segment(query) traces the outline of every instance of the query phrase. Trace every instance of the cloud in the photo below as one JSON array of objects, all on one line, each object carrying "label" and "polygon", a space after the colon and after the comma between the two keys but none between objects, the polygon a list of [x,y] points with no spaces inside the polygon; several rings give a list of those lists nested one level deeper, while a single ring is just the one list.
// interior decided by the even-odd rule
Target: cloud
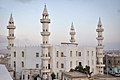
[{"label": "cloud", "polygon": [[22,3],[28,3],[34,0],[14,0]]}]

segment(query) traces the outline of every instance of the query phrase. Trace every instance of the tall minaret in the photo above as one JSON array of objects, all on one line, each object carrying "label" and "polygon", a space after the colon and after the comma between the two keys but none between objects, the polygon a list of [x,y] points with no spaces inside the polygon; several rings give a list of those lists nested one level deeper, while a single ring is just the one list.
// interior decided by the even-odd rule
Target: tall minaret
[{"label": "tall minaret", "polygon": [[103,45],[103,41],[104,37],[103,37],[102,33],[104,30],[102,26],[101,20],[99,16],[99,20],[96,31],[98,32],[98,34],[97,38],[96,38],[98,42],[97,49],[97,73],[100,74],[104,74],[104,67],[105,65],[103,63],[103,59],[104,55],[103,54],[103,50],[104,46]]},{"label": "tall minaret", "polygon": [[75,42],[75,34],[76,34],[73,24],[73,23],[72,21],[70,32],[71,37],[70,42],[73,43]]},{"label": "tall minaret", "polygon": [[50,49],[49,38],[50,34],[49,30],[49,26],[48,25],[50,22],[49,15],[47,9],[45,4],[42,16],[42,20],[41,18],[40,21],[42,24],[42,30],[41,34],[42,36],[42,40],[43,42],[41,46],[42,48],[42,71],[41,69],[43,80],[46,80],[50,78],[49,75],[50,77],[50,54],[49,47]]},{"label": "tall minaret", "polygon": [[14,48],[14,41],[15,37],[14,34],[14,30],[16,27],[15,28],[13,18],[11,13],[9,21],[9,26],[8,24],[7,29],[9,29],[9,33],[7,37],[8,41],[8,46],[6,47],[10,50],[13,46]]}]

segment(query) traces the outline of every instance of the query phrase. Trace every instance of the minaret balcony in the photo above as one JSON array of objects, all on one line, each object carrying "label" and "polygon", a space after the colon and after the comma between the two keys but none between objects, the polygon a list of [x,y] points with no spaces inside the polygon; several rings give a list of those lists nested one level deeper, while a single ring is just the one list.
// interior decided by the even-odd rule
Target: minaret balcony
[{"label": "minaret balcony", "polygon": [[41,47],[44,48],[49,48],[50,46],[50,44],[41,44]]},{"label": "minaret balcony", "polygon": [[50,73],[51,70],[49,69],[42,69],[41,72],[44,73]]},{"label": "minaret balcony", "polygon": [[95,39],[99,40],[103,40],[105,38],[103,37],[98,37]]},{"label": "minaret balcony", "polygon": [[40,22],[43,23],[50,23],[50,19],[40,19]]},{"label": "minaret balcony", "polygon": [[41,32],[41,35],[44,36],[49,36],[50,34],[50,32]]},{"label": "minaret balcony", "polygon": [[7,36],[7,39],[15,39],[15,37],[13,36]]},{"label": "minaret balcony", "polygon": [[104,46],[97,46],[97,49],[103,49]]},{"label": "minaret balcony", "polygon": [[98,57],[101,58],[99,57],[103,58],[105,56],[103,55],[99,55],[98,53],[97,57]]},{"label": "minaret balcony", "polygon": [[15,29],[17,27],[13,25],[9,25],[8,27],[7,25],[7,29]]},{"label": "minaret balcony", "polygon": [[102,28],[98,29],[95,30],[98,32],[103,32],[105,30]]},{"label": "minaret balcony", "polygon": [[105,65],[103,64],[96,64],[96,67],[105,67]]},{"label": "minaret balcony", "polygon": [[70,35],[75,35],[75,32],[70,32]]},{"label": "minaret balcony", "polygon": [[45,56],[40,57],[44,60],[50,60],[50,56],[45,57],[47,56]]},{"label": "minaret balcony", "polygon": [[70,42],[75,42],[75,39],[71,39],[73,40],[70,40]]}]

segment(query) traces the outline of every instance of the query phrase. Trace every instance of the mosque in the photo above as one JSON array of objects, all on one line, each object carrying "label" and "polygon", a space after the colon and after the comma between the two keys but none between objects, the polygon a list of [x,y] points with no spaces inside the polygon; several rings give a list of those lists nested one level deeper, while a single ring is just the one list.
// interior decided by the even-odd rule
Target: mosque
[{"label": "mosque", "polygon": [[54,72],[58,80],[62,79],[62,72],[69,72],[71,68],[72,69],[81,64],[84,68],[87,64],[87,66],[90,66],[90,72],[93,72],[93,74],[104,74],[104,70],[103,70],[105,65],[103,63],[103,41],[104,37],[103,37],[102,33],[104,30],[102,26],[101,20],[99,17],[99,19],[96,31],[98,34],[97,38],[96,38],[98,42],[96,47],[87,47],[89,46],[81,47],[77,42],[76,44],[75,34],[76,34],[73,23],[71,25],[70,31],[70,35],[71,37],[70,42],[63,43],[63,42],[59,45],[52,45],[49,41],[50,32],[49,31],[49,24],[51,21],[49,18],[49,16],[46,5],[45,4],[44,9],[42,15],[42,19],[41,17],[40,22],[42,25],[42,32],[41,30],[42,41],[40,46],[32,46],[18,47],[14,45],[15,36],[14,31],[16,27],[15,27],[13,18],[11,14],[7,28],[9,32],[8,33],[7,40],[8,38],[8,44],[7,48],[9,52],[10,56],[10,62],[9,66],[12,68],[13,72],[13,79],[30,80],[37,80],[37,78],[40,78],[42,80],[51,80],[51,73]]}]

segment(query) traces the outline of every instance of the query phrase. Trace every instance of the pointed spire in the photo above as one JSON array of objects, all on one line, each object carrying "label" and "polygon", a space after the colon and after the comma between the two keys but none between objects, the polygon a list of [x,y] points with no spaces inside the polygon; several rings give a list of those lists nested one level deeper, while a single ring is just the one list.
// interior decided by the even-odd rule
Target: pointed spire
[{"label": "pointed spire", "polygon": [[74,26],[72,21],[71,28],[71,30],[74,30]]},{"label": "pointed spire", "polygon": [[13,20],[12,13],[11,13],[10,17],[9,22],[15,22]]},{"label": "pointed spire", "polygon": [[99,17],[98,25],[102,25],[101,18]]},{"label": "pointed spire", "polygon": [[48,16],[48,11],[47,10],[46,3],[44,7],[43,14],[44,16]]}]

